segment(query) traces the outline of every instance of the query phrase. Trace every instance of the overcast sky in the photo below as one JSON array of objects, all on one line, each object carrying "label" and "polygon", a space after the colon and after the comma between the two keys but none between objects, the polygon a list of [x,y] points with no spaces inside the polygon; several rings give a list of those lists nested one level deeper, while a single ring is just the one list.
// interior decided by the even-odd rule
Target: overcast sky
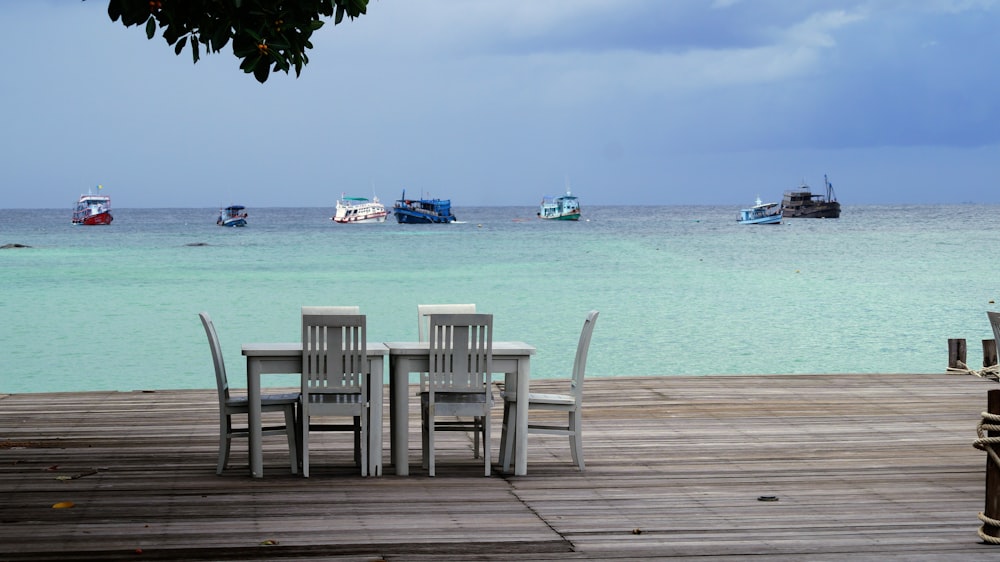
[{"label": "overcast sky", "polygon": [[319,30],[301,76],[274,74],[263,86],[241,71],[229,48],[193,64],[188,50],[177,57],[163,39],[109,20],[106,0],[11,0],[0,3],[6,49],[0,83],[2,121],[0,173],[6,208],[69,208],[80,194],[101,184],[116,207],[333,206],[340,193],[395,199],[401,191],[451,199],[455,206],[536,205],[543,195],[561,193],[568,184],[584,204],[749,204],[755,196],[778,201],[783,191],[805,182],[819,190],[827,173],[842,204],[1000,202],[1000,3],[992,0],[873,0],[867,1],[703,0],[371,0],[367,15]]}]

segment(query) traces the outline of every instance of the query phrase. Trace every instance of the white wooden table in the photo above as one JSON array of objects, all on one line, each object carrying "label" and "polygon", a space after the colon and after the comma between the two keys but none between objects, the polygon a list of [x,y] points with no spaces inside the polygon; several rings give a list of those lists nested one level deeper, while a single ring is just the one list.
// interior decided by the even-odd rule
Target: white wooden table
[{"label": "white wooden table", "polygon": [[[249,451],[251,475],[255,478],[263,478],[263,468],[261,408],[261,374],[298,374],[301,378],[302,362],[302,342],[293,343],[251,343],[242,345],[242,353],[247,359],[247,383],[249,407]],[[375,476],[382,475],[382,415],[384,372],[384,359],[388,352],[387,348],[380,343],[367,343],[367,354],[370,368],[368,380],[370,395],[369,420],[369,474]],[[295,385],[301,385],[300,377]]]},{"label": "white wooden table", "polygon": [[[408,459],[409,437],[408,423],[409,417],[409,374],[427,372],[429,361],[429,342],[384,342],[388,349],[390,376],[390,415],[391,461],[397,475],[407,475],[409,471]],[[505,374],[505,389],[516,389],[515,400],[529,395],[530,358],[536,351],[535,347],[523,342],[503,342],[493,341],[493,368],[495,372]],[[528,408],[526,403],[518,405],[514,431],[515,443],[514,475],[527,475],[527,440]]]}]

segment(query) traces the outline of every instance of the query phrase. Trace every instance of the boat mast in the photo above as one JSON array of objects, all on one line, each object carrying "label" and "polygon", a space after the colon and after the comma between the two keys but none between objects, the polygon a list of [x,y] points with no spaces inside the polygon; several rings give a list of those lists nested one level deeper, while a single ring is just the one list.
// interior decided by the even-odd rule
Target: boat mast
[{"label": "boat mast", "polygon": [[833,190],[832,184],[829,182],[826,174],[824,174],[824,179],[826,190],[826,199],[828,202],[837,201]]}]

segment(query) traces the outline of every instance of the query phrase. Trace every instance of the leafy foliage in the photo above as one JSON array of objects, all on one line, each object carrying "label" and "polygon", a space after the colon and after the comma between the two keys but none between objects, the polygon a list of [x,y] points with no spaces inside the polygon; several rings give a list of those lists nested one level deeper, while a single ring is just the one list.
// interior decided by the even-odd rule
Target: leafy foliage
[{"label": "leafy foliage", "polygon": [[195,63],[200,59],[202,48],[209,52],[219,53],[231,40],[234,55],[241,60],[240,69],[251,74],[262,84],[267,80],[272,70],[288,72],[293,67],[297,77],[309,60],[305,50],[313,48],[310,38],[313,32],[324,25],[322,17],[334,17],[334,25],[341,23],[345,15],[352,19],[366,13],[368,0],[109,0],[108,13],[112,21],[119,21],[127,27],[144,25],[148,40],[152,39],[160,28],[163,37],[178,55],[189,46]]}]

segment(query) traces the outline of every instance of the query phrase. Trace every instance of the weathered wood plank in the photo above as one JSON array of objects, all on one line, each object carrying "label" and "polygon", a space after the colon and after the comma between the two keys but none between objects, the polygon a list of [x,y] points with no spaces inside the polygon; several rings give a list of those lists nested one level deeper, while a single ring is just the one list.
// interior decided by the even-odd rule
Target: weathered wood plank
[{"label": "weathered wood plank", "polygon": [[[136,559],[140,548],[142,559],[241,560],[294,558],[298,560],[422,560],[737,559],[763,555],[771,559],[929,559],[996,560],[1000,547],[981,544],[975,532],[983,505],[985,454],[970,446],[992,382],[965,375],[787,375],[588,379],[584,423],[587,472],[575,470],[565,437],[530,436],[529,476],[482,478],[469,435],[451,433],[440,436],[438,477],[430,479],[417,467],[411,477],[360,478],[354,475],[348,435],[317,435],[313,452],[313,477],[307,480],[287,473],[287,451],[281,437],[265,438],[266,480],[248,478],[245,441],[234,443],[233,465],[221,478],[214,474],[217,435],[215,394],[200,390],[32,394],[0,396],[0,560]],[[419,467],[419,415],[411,407],[411,466]],[[558,390],[558,381],[533,381],[533,391]],[[74,501],[72,509],[52,509],[60,501]]]}]

